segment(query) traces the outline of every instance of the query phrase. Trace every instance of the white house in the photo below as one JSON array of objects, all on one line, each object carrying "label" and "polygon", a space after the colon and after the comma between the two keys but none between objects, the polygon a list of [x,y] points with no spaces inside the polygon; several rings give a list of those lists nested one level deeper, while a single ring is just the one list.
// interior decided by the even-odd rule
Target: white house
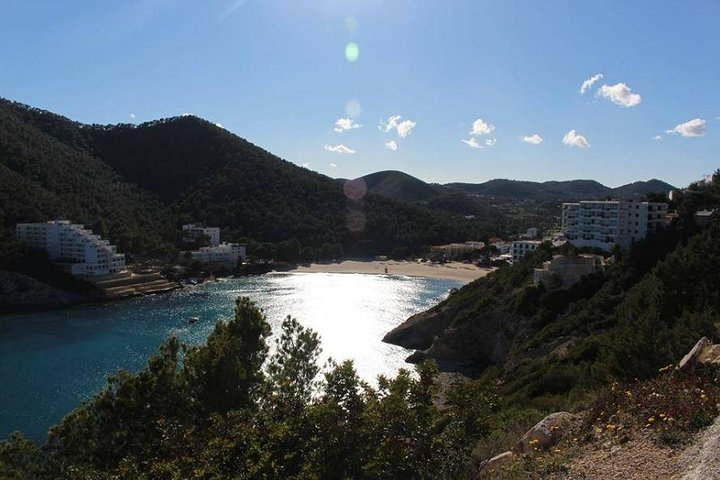
[{"label": "white house", "polygon": [[645,238],[647,234],[658,230],[667,226],[667,204],[656,202],[641,202],[630,200],[617,200],[613,201],[583,201],[576,203],[564,203],[562,209],[562,232],[565,238],[577,247],[590,247],[609,252],[617,245],[622,249],[626,249],[633,243]]},{"label": "white house", "polygon": [[548,290],[557,289],[568,289],[580,281],[585,276],[600,271],[604,268],[604,260],[602,256],[598,255],[576,255],[572,256],[562,255],[557,255],[550,261],[544,262],[542,268],[535,268],[533,277],[535,286],[544,285]]},{"label": "white house", "polygon": [[523,258],[526,255],[534,251],[539,247],[542,242],[538,240],[517,240],[512,242],[512,258],[513,262],[516,262]]},{"label": "white house", "polygon": [[186,224],[182,226],[183,236],[183,242],[190,243],[194,242],[203,236],[209,237],[211,247],[212,246],[216,246],[220,244],[220,227],[206,227],[202,225],[194,224]]},{"label": "white house", "polygon": [[198,261],[204,263],[218,263],[230,266],[235,266],[239,258],[244,258],[246,255],[246,245],[234,243],[222,243],[214,246],[202,247],[198,250],[190,252],[192,260]]},{"label": "white house", "polygon": [[101,276],[119,273],[125,270],[125,255],[117,252],[116,247],[81,225],[62,220],[57,220],[44,223],[34,223],[16,224],[16,238],[36,248],[45,250],[54,262],[65,266],[71,274],[79,276]]}]

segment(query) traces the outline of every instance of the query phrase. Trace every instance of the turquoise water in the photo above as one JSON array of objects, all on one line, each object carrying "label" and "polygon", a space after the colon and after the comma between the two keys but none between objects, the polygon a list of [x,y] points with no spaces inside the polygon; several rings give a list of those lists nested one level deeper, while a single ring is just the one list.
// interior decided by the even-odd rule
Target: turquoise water
[{"label": "turquoise water", "polygon": [[[121,369],[135,371],[143,367],[147,359],[168,336],[175,335],[186,343],[203,343],[217,319],[231,319],[235,298],[241,295],[250,297],[262,307],[275,332],[286,315],[291,315],[321,335],[324,358],[331,357],[339,361],[352,357],[360,375],[371,382],[378,374],[391,374],[404,365],[408,350],[380,342],[385,333],[413,314],[424,310],[442,300],[458,282],[447,280],[411,277],[351,274],[296,273],[223,280],[187,288],[164,295],[141,297],[114,303],[84,306],[58,311],[0,317],[0,440],[16,429],[35,441],[44,441],[48,428],[103,387],[107,376]],[[192,326],[187,323],[192,315],[201,319]]]}]

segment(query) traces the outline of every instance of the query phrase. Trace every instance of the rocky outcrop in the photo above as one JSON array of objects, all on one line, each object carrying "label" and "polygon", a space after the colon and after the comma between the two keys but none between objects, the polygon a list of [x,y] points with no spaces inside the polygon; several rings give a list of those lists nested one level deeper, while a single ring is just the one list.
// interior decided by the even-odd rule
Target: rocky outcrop
[{"label": "rocky outcrop", "polygon": [[407,358],[409,363],[418,363],[426,359],[434,359],[443,371],[458,371],[468,373],[478,372],[488,365],[502,363],[507,359],[512,340],[508,333],[512,325],[517,325],[520,319],[502,312],[492,312],[470,319],[466,319],[458,325],[451,325],[456,313],[455,308],[437,308],[415,315],[386,335],[382,341],[418,350]]},{"label": "rocky outcrop", "polygon": [[525,434],[513,447],[512,451],[517,454],[525,455],[534,453],[536,451],[545,450],[556,444],[563,435],[573,426],[581,420],[581,416],[565,412],[557,412],[549,415],[539,422],[529,430]]},{"label": "rocky outcrop", "polygon": [[720,479],[720,441],[720,417],[718,417],[712,425],[702,432],[698,434],[696,441],[682,453],[679,464],[680,474],[675,477],[681,480],[715,480]]},{"label": "rocky outcrop", "polygon": [[489,477],[498,472],[514,458],[515,454],[511,451],[507,451],[481,463],[477,473],[473,478],[473,480],[480,480]]},{"label": "rocky outcrop", "polygon": [[474,480],[492,477],[511,461],[518,456],[532,455],[536,453],[547,449],[557,444],[561,438],[578,425],[582,419],[581,415],[564,412],[556,412],[547,416],[526,432],[523,436],[513,447],[511,451],[507,451],[480,463]]},{"label": "rocky outcrop", "polygon": [[688,353],[683,358],[678,365],[677,369],[681,370],[689,367],[695,364],[720,364],[720,344],[714,344],[706,337],[702,337]]},{"label": "rocky outcrop", "polygon": [[99,295],[75,293],[55,288],[26,275],[13,272],[0,271],[0,313],[7,312],[27,311],[73,305],[99,299]]},{"label": "rocky outcrop", "polygon": [[449,327],[454,317],[455,313],[454,309],[443,307],[436,307],[426,311],[412,316],[403,323],[385,335],[383,342],[401,346],[409,349],[422,350],[429,348],[432,344],[435,337]]},{"label": "rocky outcrop", "polygon": [[444,369],[462,371],[471,367],[479,370],[490,364],[500,364],[506,360],[511,346],[511,339],[507,334],[507,326],[517,319],[501,312],[494,312],[446,329],[435,338],[431,346],[423,351],[426,357],[433,359]]}]

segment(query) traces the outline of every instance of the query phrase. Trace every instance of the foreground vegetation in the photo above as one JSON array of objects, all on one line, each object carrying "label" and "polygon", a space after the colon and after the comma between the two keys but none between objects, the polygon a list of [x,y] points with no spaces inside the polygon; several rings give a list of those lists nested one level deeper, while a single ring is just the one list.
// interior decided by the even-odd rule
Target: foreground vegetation
[{"label": "foreground vegetation", "polygon": [[289,317],[271,354],[266,341],[271,329],[262,312],[245,297],[237,301],[234,320],[218,323],[204,346],[186,346],[171,337],[139,374],[123,372],[110,379],[105,390],[53,428],[45,445],[38,447],[16,433],[9,441],[0,443],[0,479],[109,478],[158,479],[336,479],[351,478],[361,479],[468,478],[473,472],[472,449],[477,439],[491,437],[506,429],[509,418],[498,415],[499,400],[491,387],[475,382],[458,384],[447,393],[447,406],[441,410],[434,404],[437,371],[429,363],[419,368],[416,375],[401,370],[395,378],[380,378],[377,388],[360,381],[351,361],[319,367],[320,344],[317,335]]}]

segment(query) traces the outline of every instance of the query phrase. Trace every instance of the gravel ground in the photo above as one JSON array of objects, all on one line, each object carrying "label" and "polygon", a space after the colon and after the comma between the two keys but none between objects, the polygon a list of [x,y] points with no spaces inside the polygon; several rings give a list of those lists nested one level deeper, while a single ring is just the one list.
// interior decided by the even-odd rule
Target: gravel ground
[{"label": "gravel ground", "polygon": [[672,478],[677,470],[679,453],[668,447],[660,447],[650,439],[639,433],[635,438],[622,445],[600,446],[594,449],[590,446],[582,453],[571,461],[569,465],[570,471],[569,475],[556,477],[556,479],[581,480],[608,480],[612,479],[633,480],[666,480]]},{"label": "gravel ground", "polygon": [[694,442],[683,450],[677,450],[659,445],[650,438],[647,432],[635,431],[632,440],[620,445],[588,445],[568,463],[569,473],[555,475],[552,480],[609,480],[613,479],[632,480],[720,480],[720,416],[713,425],[698,433]]}]

